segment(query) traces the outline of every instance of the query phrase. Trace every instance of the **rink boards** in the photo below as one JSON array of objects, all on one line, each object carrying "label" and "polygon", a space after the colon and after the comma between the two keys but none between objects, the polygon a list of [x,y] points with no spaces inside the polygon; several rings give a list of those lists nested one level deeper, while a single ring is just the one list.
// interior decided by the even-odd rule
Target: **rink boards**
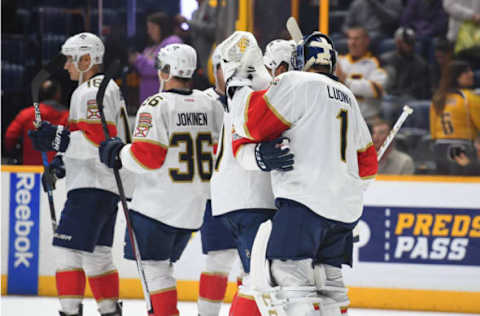
[{"label": "rink boards", "polygon": [[[354,268],[344,268],[345,280],[350,292],[351,306],[376,308],[448,311],[480,313],[480,178],[397,176],[379,176],[366,193],[364,214],[358,226],[360,241],[354,249]],[[47,196],[41,189],[40,178],[41,167],[2,166],[2,277],[1,288],[2,294],[25,294],[55,296],[55,248],[51,247],[52,233]],[[201,252],[200,235],[195,233],[182,257],[175,267],[175,275],[178,280],[179,299],[184,300],[196,300],[198,289],[198,281],[205,259]],[[143,295],[137,276],[135,263],[122,258],[125,221],[122,212],[118,214],[114,245],[114,258],[121,277],[121,297],[138,298]],[[58,219],[66,197],[64,181],[58,181],[54,196]],[[238,262],[231,274],[226,301],[230,300],[235,290],[234,281],[239,272]],[[87,296],[92,293],[87,288]]]}]

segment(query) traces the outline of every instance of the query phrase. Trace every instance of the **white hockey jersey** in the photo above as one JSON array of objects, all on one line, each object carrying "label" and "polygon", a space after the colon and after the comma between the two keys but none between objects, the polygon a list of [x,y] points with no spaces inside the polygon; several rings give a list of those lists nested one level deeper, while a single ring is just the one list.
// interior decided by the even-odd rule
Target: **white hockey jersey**
[{"label": "white hockey jersey", "polygon": [[375,57],[370,53],[355,61],[349,54],[340,56],[339,55],[338,62],[341,68],[347,75],[347,79],[345,80],[345,84],[353,93],[357,99],[362,115],[367,121],[371,118],[379,114],[381,104],[381,100],[383,96],[383,90],[387,80],[387,74],[380,66],[376,57]]},{"label": "white hockey jersey", "polygon": [[[214,216],[221,215],[235,210],[256,208],[267,209],[275,209],[274,201],[270,178],[270,174],[262,171],[250,171],[243,168],[235,158],[235,154],[245,146],[256,146],[249,139],[236,136],[232,126],[231,113],[225,112],[223,118],[223,125],[221,130],[219,146],[216,154],[215,165],[210,185],[211,190],[212,212]],[[218,95],[213,89],[205,92],[210,96],[218,99]],[[249,156],[254,160],[254,153]]]},{"label": "white hockey jersey", "polygon": [[[66,183],[67,191],[80,188],[95,188],[109,191],[119,194],[112,170],[101,163],[99,159],[98,146],[105,138],[102,126],[100,113],[97,106],[96,97],[97,92],[104,75],[98,74],[86,81],[76,88],[71,97],[69,116],[70,143],[64,155],[64,160],[66,171]],[[119,88],[112,79],[106,88],[104,100],[104,112],[111,138],[117,136],[128,142],[130,137],[124,99]],[[121,171],[125,184],[126,195],[130,196],[129,184],[133,182],[130,173]]]},{"label": "white hockey jersey", "polygon": [[290,138],[290,147],[295,156],[294,170],[287,172],[272,171],[272,184],[275,198],[286,198],[302,203],[318,214],[329,219],[345,222],[353,222],[360,217],[363,207],[363,192],[366,188],[367,180],[374,178],[378,167],[376,153],[366,124],[361,114],[356,100],[351,91],[338,81],[324,74],[293,71],[282,74],[274,79],[270,88],[262,91],[253,91],[248,87],[243,88],[234,95],[231,106],[234,125],[238,134],[256,141],[273,139],[281,135]]},{"label": "white hockey jersey", "polygon": [[209,183],[213,168],[213,149],[218,140],[218,133],[222,121],[223,109],[219,107],[203,92],[196,90],[186,92],[172,91],[155,94],[144,101],[137,114],[132,144],[123,147],[120,154],[123,167],[137,173],[136,185],[131,205],[132,209],[154,219],[173,227],[189,229],[198,229],[202,224],[205,203],[209,192]]}]

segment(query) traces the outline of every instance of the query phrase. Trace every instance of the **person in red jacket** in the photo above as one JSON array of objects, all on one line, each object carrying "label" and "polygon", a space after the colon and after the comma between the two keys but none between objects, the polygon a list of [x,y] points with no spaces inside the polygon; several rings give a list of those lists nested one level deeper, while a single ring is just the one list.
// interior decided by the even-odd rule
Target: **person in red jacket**
[{"label": "person in red jacket", "polygon": [[[31,106],[20,111],[20,112],[10,124],[5,134],[5,148],[7,152],[13,152],[21,137],[23,140],[23,157],[22,164],[27,165],[42,165],[41,152],[34,149],[31,139],[28,137],[28,131],[36,129],[34,125],[35,111],[33,106]],[[68,121],[68,110],[64,106],[60,104],[61,100],[61,88],[58,82],[51,80],[46,80],[42,85],[39,93],[40,109],[42,120],[48,121],[56,125],[67,125]],[[53,150],[47,153],[49,163],[56,154]]]}]

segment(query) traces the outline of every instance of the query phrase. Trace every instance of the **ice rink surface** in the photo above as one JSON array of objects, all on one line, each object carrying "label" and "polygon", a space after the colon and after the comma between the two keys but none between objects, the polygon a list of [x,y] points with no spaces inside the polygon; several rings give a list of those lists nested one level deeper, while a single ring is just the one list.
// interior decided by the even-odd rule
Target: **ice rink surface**
[{"label": "ice rink surface", "polygon": [[[0,316],[58,316],[59,303],[56,298],[46,297],[12,296],[2,296],[0,299],[1,309]],[[356,309],[349,309],[349,316],[378,316],[382,315],[387,316],[460,316],[478,315],[477,314],[445,313],[439,313],[418,311],[394,311],[386,310]],[[124,300],[123,316],[146,316],[145,304],[143,300]],[[196,304],[192,302],[179,302],[180,315],[185,316],[197,316],[197,311]],[[96,302],[92,299],[84,299],[84,316],[98,316],[96,309]],[[227,316],[229,305],[223,304],[220,316]]]}]

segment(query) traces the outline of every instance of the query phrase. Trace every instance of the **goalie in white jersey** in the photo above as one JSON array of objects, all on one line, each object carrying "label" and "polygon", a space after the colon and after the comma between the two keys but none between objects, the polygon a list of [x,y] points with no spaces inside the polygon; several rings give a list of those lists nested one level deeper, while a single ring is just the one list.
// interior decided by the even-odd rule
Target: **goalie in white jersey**
[{"label": "goalie in white jersey", "polygon": [[[161,49],[158,55],[157,65],[161,87],[161,92],[146,99],[138,110],[132,145],[125,145],[120,140],[113,138],[103,143],[100,148],[101,161],[110,167],[123,167],[138,174],[130,211],[132,226],[135,231],[148,285],[150,290],[154,316],[178,315],[176,282],[173,276],[173,263],[178,260],[190,239],[191,233],[199,229],[202,224],[204,206],[209,193],[209,182],[213,168],[212,151],[217,142],[223,111],[203,92],[189,89],[189,84],[196,67],[196,51],[186,44],[171,44]],[[125,258],[134,259],[128,238],[126,233]]]},{"label": "goalie in white jersey", "polygon": [[[98,37],[90,33],[81,33],[69,38],[63,45],[61,51],[67,58],[64,68],[69,72],[71,79],[80,83],[72,95],[70,103],[69,127],[55,126],[45,122],[33,133],[34,143],[42,150],[53,150],[64,153],[63,157],[57,154],[50,166],[58,176],[66,173],[67,200],[61,214],[61,218],[55,233],[53,243],[59,250],[55,259],[57,264],[56,279],[57,290],[61,306],[60,315],[82,315],[81,301],[84,295],[87,276],[94,296],[97,300],[101,315],[117,316],[121,315],[121,306],[118,302],[119,292],[118,272],[113,264],[111,249],[119,199],[113,173],[100,162],[97,148],[104,138],[99,111],[96,102],[96,95],[103,77],[100,71],[104,53],[104,45]],[[130,137],[124,103],[119,87],[112,81],[108,84],[105,94],[104,112],[111,135],[121,137],[128,142]]]},{"label": "goalie in white jersey", "polygon": [[[257,303],[262,312],[276,310],[281,315],[343,315],[347,313],[348,298],[342,279],[341,264],[351,264],[353,241],[352,231],[363,211],[363,192],[377,171],[376,153],[366,124],[353,94],[332,75],[335,67],[336,53],[329,38],[318,32],[314,32],[297,45],[295,68],[304,72],[293,71],[277,76],[268,90],[254,91],[249,87],[252,83],[249,79],[251,64],[259,63],[255,59],[257,47],[247,48],[240,58],[234,54],[222,54],[222,66],[227,82],[227,94],[235,128],[238,134],[255,141],[261,141],[282,135],[290,138],[290,148],[295,155],[294,169],[288,172],[272,170],[272,185],[278,210],[273,220],[268,246],[265,240],[259,240],[266,248],[266,254],[271,263],[271,274],[277,290],[267,289],[268,297],[279,298],[308,297],[308,299],[276,301],[281,305],[274,306],[267,301],[259,299]],[[260,315],[259,311],[246,303],[244,309],[238,309],[234,315]],[[252,269],[258,269],[256,259],[252,257]],[[261,292],[262,288],[256,284],[255,289]],[[260,259],[260,271],[264,266]]]}]

